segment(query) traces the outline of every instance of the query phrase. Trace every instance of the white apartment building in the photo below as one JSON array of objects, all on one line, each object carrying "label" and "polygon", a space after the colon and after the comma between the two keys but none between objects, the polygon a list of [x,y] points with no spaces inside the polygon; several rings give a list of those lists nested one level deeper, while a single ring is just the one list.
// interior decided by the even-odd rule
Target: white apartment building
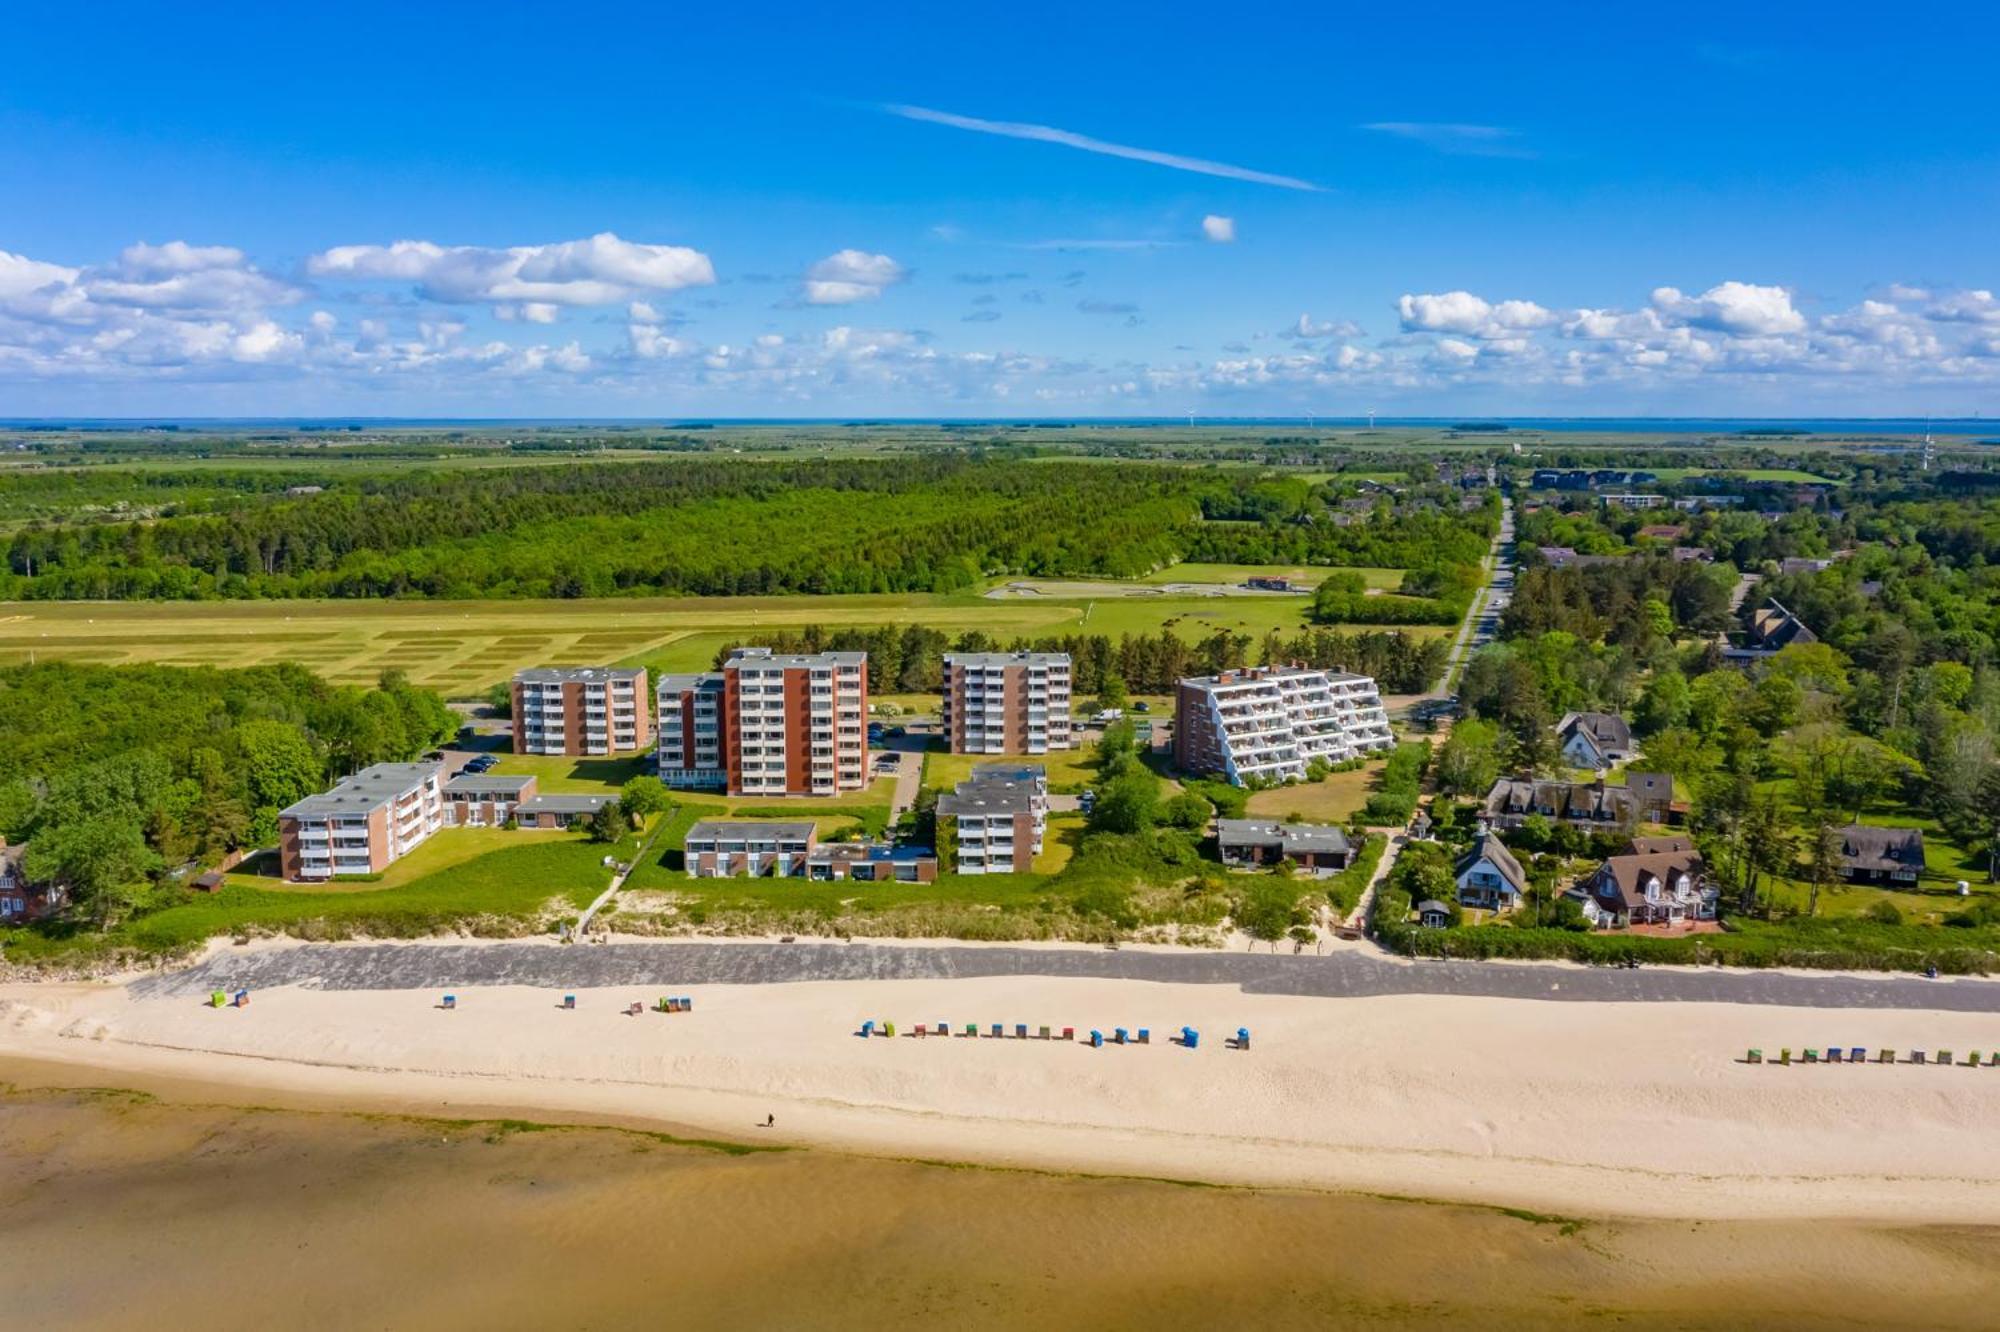
[{"label": "white apartment building", "polygon": [[1273,782],[1304,778],[1307,766],[1316,758],[1337,763],[1392,746],[1394,741],[1375,681],[1371,677],[1293,666],[1255,668],[1179,681],[1175,727],[1176,761],[1185,771],[1220,774],[1239,786],[1254,780]]}]

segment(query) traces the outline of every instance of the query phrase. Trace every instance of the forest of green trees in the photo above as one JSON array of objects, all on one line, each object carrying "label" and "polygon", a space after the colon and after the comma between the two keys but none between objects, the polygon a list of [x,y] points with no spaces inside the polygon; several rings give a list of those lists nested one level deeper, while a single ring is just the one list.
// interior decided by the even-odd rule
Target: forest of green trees
[{"label": "forest of green trees", "polygon": [[459,721],[438,696],[390,672],[372,689],[332,685],[295,664],[232,670],[48,663],[0,668],[0,828],[10,844],[28,843],[22,870],[31,882],[65,884],[74,912],[100,924],[137,904],[190,867],[214,863],[232,850],[273,844],[278,810],[373,762],[408,760],[453,736]]},{"label": "forest of green trees", "polygon": [[[74,483],[97,511],[82,521],[28,520],[6,535],[0,599],[173,599],[275,597],[569,597],[638,594],[722,595],[945,592],[966,588],[989,574],[1138,576],[1180,559],[1404,567],[1443,559],[1476,563],[1497,520],[1497,504],[1467,513],[1415,506],[1344,526],[1332,521],[1325,488],[1238,470],[1005,462],[946,455],[884,461],[696,458],[457,470],[415,468],[356,476],[319,493],[290,495],[263,482],[243,487],[232,509],[115,520],[116,505],[177,497],[201,509],[209,492],[135,478],[127,496],[102,472]],[[15,499],[28,506],[60,503],[63,485]]]}]

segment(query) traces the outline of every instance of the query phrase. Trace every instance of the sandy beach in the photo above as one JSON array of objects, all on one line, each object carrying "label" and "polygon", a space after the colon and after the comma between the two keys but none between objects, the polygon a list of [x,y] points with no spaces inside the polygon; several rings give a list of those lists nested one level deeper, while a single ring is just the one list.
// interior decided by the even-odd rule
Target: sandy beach
[{"label": "sandy beach", "polygon": [[[441,1010],[441,991],[261,988],[247,1007],[215,1010],[185,996],[142,998],[128,982],[0,985],[0,1056],[59,1062],[106,1086],[169,1080],[249,1102],[654,1125],[682,1133],[833,1148],[861,1154],[1481,1202],[1569,1215],[1715,1219],[1832,1218],[1975,1225],[2000,1221],[2000,1068],[1747,1066],[1746,1048],[1846,1044],[1965,1052],[2000,1047],[2000,1016],[1923,1010],[1824,1010],[1714,1003],[1575,1003],[1433,995],[1340,999],[1245,993],[1237,986],[1040,977],[701,986],[692,1014],[624,1016],[625,1006],[659,997],[634,986],[579,990],[574,1012],[549,988],[459,987],[456,1011]],[[1082,1043],[1011,1039],[1014,1022],[1079,1029],[1151,1028],[1152,1045],[1094,1050]],[[914,1038],[901,1033],[938,1022],[1005,1023],[1010,1039]],[[897,1039],[855,1035],[869,1018],[897,1022]],[[1184,1023],[1203,1032],[1198,1050],[1166,1043]],[[1254,1033],[1248,1052],[1223,1047],[1238,1026]]]}]

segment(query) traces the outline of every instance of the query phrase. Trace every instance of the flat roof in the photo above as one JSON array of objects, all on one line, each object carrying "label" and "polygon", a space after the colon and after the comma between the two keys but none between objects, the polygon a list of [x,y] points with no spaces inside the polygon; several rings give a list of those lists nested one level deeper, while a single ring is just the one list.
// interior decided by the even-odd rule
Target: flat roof
[{"label": "flat roof", "polygon": [[645,674],[644,668],[592,667],[535,667],[517,671],[514,680],[525,683],[549,683],[594,682],[621,680],[635,680]]},{"label": "flat roof", "polygon": [[537,780],[532,776],[462,773],[447,780],[443,788],[447,794],[493,791],[517,794]]},{"label": "flat roof", "polygon": [[1343,830],[1337,826],[1308,824],[1249,819],[1218,819],[1218,844],[1265,844],[1276,842],[1288,849],[1311,851],[1344,852],[1352,848]]},{"label": "flat roof", "polygon": [[309,818],[364,812],[403,795],[426,779],[442,774],[443,764],[438,760],[410,763],[384,763],[365,768],[341,780],[326,792],[304,798],[281,811],[282,817]]},{"label": "flat roof", "polygon": [[810,840],[815,832],[815,824],[810,821],[727,820],[704,820],[693,824],[686,836],[686,840],[752,840],[762,838],[778,840]]},{"label": "flat roof", "polygon": [[1184,677],[1178,682],[1182,686],[1209,690],[1269,683],[1309,676],[1323,677],[1330,683],[1375,683],[1373,677],[1337,670],[1306,667],[1273,667],[1269,668],[1250,668],[1230,673],[1229,679],[1218,676]]},{"label": "flat roof", "polygon": [[1016,652],[956,652],[943,654],[944,663],[967,667],[988,668],[1014,665],[1053,664],[1069,665],[1071,661],[1069,653],[1020,651]]},{"label": "flat roof", "polygon": [[522,802],[515,807],[517,815],[541,813],[594,813],[617,798],[609,795],[568,795],[554,794],[537,796]]},{"label": "flat roof", "polygon": [[804,668],[840,665],[865,665],[867,660],[866,651],[823,652],[814,654],[775,654],[768,648],[737,648],[727,660],[726,664],[742,667]]}]

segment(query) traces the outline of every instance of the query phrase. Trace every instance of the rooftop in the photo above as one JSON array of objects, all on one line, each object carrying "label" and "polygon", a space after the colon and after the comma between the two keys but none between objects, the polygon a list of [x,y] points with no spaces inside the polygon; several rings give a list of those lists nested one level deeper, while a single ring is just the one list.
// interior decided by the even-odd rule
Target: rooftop
[{"label": "rooftop", "polygon": [[617,798],[609,795],[555,795],[538,795],[515,806],[517,815],[530,815],[542,813],[563,814],[594,814]]},{"label": "rooftop", "polygon": [[703,820],[694,824],[685,837],[687,842],[772,840],[783,841],[810,841],[816,832],[813,821],[723,820]]},{"label": "rooftop", "polygon": [[868,654],[861,651],[835,652],[830,651],[811,654],[774,654],[771,649],[760,647],[739,647],[732,652],[725,663],[725,667],[749,667],[806,668],[842,665],[865,666]]},{"label": "rooftop", "polygon": [[327,792],[307,797],[281,811],[283,817],[312,818],[363,812],[404,795],[427,779],[441,775],[443,764],[437,761],[377,764],[345,777]]},{"label": "rooftop", "polygon": [[970,668],[1001,668],[1017,665],[1070,665],[1071,659],[1068,653],[1058,653],[1021,651],[976,653],[956,652],[944,654],[943,660],[946,664]]},{"label": "rooftop", "polygon": [[580,683],[622,681],[635,681],[645,675],[644,668],[594,667],[537,667],[519,670],[513,678],[520,683]]},{"label": "rooftop", "polygon": [[1287,851],[1346,853],[1351,846],[1343,830],[1336,826],[1249,819],[1218,819],[1218,843],[1223,846],[1279,843]]}]

